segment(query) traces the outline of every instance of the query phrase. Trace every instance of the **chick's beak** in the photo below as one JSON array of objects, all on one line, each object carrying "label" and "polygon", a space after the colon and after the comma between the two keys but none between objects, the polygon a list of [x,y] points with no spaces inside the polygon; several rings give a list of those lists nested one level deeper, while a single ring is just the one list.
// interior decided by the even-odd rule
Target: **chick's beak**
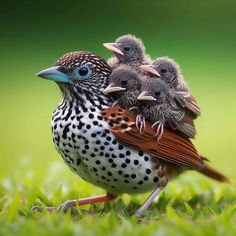
[{"label": "chick's beak", "polygon": [[143,71],[157,76],[160,77],[160,74],[150,65],[141,65],[140,67],[142,70]]},{"label": "chick's beak", "polygon": [[122,51],[120,49],[121,45],[117,43],[103,43],[103,46],[106,48],[110,51],[121,56],[122,56],[124,55]]},{"label": "chick's beak", "polygon": [[58,82],[61,82],[68,83],[70,79],[69,76],[62,72],[58,70],[61,67],[59,66],[53,66],[55,67],[48,68],[44,70],[43,70],[36,74],[36,76],[46,79],[51,80]]},{"label": "chick's beak", "polygon": [[114,93],[112,92],[122,91],[126,90],[126,89],[122,87],[116,86],[112,83],[110,84],[104,89],[103,93],[105,94]]},{"label": "chick's beak", "polygon": [[156,99],[152,96],[148,95],[148,91],[143,91],[137,98],[137,100],[154,101],[156,101]]}]

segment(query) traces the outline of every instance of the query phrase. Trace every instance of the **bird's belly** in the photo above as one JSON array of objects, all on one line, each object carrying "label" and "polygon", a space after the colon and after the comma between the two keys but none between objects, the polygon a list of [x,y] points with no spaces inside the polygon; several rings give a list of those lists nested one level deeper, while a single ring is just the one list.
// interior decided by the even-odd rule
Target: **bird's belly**
[{"label": "bird's belly", "polygon": [[[101,122],[93,126],[91,125],[93,121],[81,120],[80,122],[64,122],[63,120],[63,125],[57,124],[56,129],[53,128],[53,138],[56,148],[62,156],[65,162],[73,172],[77,174],[85,180],[102,188],[113,194],[130,193],[139,193],[149,191],[159,184],[161,179],[158,175],[158,169],[162,167],[159,163],[158,159],[155,159],[144,153],[125,146],[119,143],[110,131],[107,123]],[[81,121],[84,125],[81,126]]]}]

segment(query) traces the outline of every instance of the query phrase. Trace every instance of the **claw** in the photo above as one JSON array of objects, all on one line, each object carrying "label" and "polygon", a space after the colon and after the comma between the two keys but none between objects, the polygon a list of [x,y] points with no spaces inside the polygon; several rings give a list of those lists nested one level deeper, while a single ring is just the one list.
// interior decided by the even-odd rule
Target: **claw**
[{"label": "claw", "polygon": [[152,126],[153,129],[156,125],[157,126],[157,130],[155,136],[157,137],[157,141],[159,141],[161,138],[163,134],[164,129],[164,125],[163,122],[159,121],[155,122]]},{"label": "claw", "polygon": [[145,117],[142,115],[140,114],[136,116],[136,126],[139,130],[140,134],[142,133],[142,130],[146,128]]}]

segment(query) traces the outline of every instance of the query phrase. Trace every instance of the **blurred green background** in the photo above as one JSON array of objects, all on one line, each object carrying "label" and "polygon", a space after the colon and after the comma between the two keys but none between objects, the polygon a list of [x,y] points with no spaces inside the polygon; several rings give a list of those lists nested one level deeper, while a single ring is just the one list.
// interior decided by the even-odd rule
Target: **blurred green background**
[{"label": "blurred green background", "polygon": [[[208,157],[214,165],[236,181],[236,127],[235,123],[236,109],[235,103],[236,97],[236,62],[235,58],[236,50],[236,1],[230,0],[222,1],[218,0],[198,1],[176,0],[116,1],[41,1],[1,1],[0,28],[1,35],[0,40],[0,105],[1,109],[0,122],[1,127],[0,144],[0,179],[6,187],[9,178],[14,179],[18,183],[29,180],[29,185],[50,186],[51,179],[58,179],[57,183],[66,186],[75,185],[86,186],[87,191],[94,191],[89,186],[69,171],[54,148],[51,137],[50,128],[50,119],[53,112],[60,100],[60,91],[54,83],[35,77],[37,72],[52,65],[57,58],[67,52],[77,50],[86,50],[93,51],[106,58],[111,57],[110,53],[103,48],[102,43],[113,41],[122,34],[131,33],[143,39],[148,53],[153,57],[168,55],[180,63],[184,75],[201,106],[203,114],[196,122],[198,135],[194,142],[201,153]],[[198,174],[187,174],[194,179]]]}]

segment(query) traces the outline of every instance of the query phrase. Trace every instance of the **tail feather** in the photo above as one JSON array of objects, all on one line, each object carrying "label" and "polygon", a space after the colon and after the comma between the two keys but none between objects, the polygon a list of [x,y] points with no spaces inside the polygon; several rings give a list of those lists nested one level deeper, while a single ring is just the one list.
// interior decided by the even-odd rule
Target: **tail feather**
[{"label": "tail feather", "polygon": [[233,184],[232,183],[229,178],[228,178],[212,167],[211,167],[205,163],[204,164],[203,168],[199,170],[199,172],[211,178],[220,182],[224,182],[229,184]]}]

